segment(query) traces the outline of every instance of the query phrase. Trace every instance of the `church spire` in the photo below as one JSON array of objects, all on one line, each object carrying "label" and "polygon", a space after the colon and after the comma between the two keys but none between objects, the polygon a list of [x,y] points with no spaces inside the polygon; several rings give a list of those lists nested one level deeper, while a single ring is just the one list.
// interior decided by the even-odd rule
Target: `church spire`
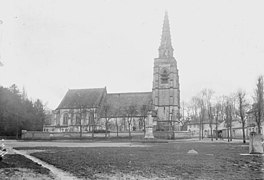
[{"label": "church spire", "polygon": [[170,27],[169,24],[168,13],[166,10],[163,24],[163,26],[161,40],[161,41],[159,49],[159,58],[166,58],[173,57],[173,49],[171,43]]}]

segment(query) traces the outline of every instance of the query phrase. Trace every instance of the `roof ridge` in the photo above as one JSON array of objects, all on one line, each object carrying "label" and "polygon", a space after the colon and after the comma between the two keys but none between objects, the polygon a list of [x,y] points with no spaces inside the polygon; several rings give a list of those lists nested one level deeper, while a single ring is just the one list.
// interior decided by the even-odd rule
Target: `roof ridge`
[{"label": "roof ridge", "polygon": [[132,92],[118,93],[107,93],[107,95],[111,95],[124,94],[142,94],[153,93],[151,91],[149,92]]},{"label": "roof ridge", "polygon": [[104,89],[106,88],[82,88],[80,89],[69,89],[69,91],[78,90],[96,90],[101,89],[99,90]]}]

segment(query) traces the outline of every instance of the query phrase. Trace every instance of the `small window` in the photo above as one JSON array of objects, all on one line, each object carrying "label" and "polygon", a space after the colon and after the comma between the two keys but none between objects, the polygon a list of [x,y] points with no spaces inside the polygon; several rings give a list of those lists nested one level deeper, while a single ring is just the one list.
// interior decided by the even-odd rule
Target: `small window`
[{"label": "small window", "polygon": [[169,79],[169,73],[167,69],[163,69],[161,75],[161,83],[163,84],[167,84]]},{"label": "small window", "polygon": [[69,117],[67,113],[63,115],[63,125],[68,125],[68,121]]}]

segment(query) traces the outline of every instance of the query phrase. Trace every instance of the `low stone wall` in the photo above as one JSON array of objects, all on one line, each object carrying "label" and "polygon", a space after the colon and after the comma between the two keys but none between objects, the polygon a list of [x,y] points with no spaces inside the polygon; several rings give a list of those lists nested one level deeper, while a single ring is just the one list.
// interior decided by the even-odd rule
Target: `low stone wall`
[{"label": "low stone wall", "polygon": [[[22,133],[21,139],[26,140],[46,140],[65,139],[76,139],[80,138],[80,132],[51,132],[33,131],[27,131],[23,130]],[[131,132],[131,134],[132,138],[137,139],[139,139],[143,137],[145,133],[141,132]],[[82,138],[90,138],[92,137],[92,133],[90,132],[83,132],[82,134]],[[126,132],[119,132],[118,135],[118,137],[128,137],[130,133]],[[94,133],[94,137],[105,137],[105,133]],[[117,133],[115,132],[110,132],[112,133],[108,133],[108,137],[117,137]]]},{"label": "low stone wall", "polygon": [[[26,132],[22,132],[22,134],[21,139],[26,140],[46,140],[63,139],[76,139],[80,137],[80,133],[78,132],[51,132],[33,131],[24,131]],[[82,133],[82,138],[87,138],[92,137],[92,133],[88,133],[84,132],[86,133]],[[95,133],[94,136],[97,137],[103,137],[106,135],[103,133]]]},{"label": "low stone wall", "polygon": [[174,133],[175,139],[178,139],[191,138],[193,137],[191,132],[187,131],[175,131]]},{"label": "low stone wall", "polygon": [[[26,140],[47,140],[66,139],[76,139],[80,138],[80,133],[78,132],[52,132],[32,131],[27,131],[23,130],[22,133],[21,139]],[[162,131],[154,131],[154,137],[160,139],[172,139],[173,135],[172,132]],[[174,133],[175,135],[175,139],[191,138],[192,137],[190,132],[186,131],[176,131]],[[131,132],[131,135],[133,139],[143,139],[144,137],[144,132]],[[92,137],[92,133],[90,132],[83,132],[82,134],[82,138],[90,138]],[[129,132],[118,132],[118,137],[127,137],[129,136]],[[94,133],[94,137],[105,137],[105,133]],[[117,137],[117,135],[116,132],[112,132],[108,134],[108,137]]]},{"label": "low stone wall", "polygon": [[154,131],[154,137],[160,139],[172,139],[173,137],[173,132],[174,134],[175,139],[181,139],[192,138],[192,133],[188,131],[177,131],[171,132],[173,131],[169,132],[171,131]]},{"label": "low stone wall", "polygon": [[36,131],[22,131],[21,139],[25,140],[34,139],[46,140],[50,139],[50,133],[46,132]]}]

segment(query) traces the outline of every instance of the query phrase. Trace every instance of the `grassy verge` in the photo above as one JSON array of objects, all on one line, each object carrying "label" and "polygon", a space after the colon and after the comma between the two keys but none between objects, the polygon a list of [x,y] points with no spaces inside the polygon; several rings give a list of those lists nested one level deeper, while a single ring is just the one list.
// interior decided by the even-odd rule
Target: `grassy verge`
[{"label": "grassy verge", "polygon": [[[79,177],[87,177],[95,180],[97,174],[107,174],[110,176],[117,173],[128,174],[135,176],[142,176],[148,178],[171,178],[171,177],[187,179],[262,179],[264,174],[262,169],[264,168],[262,156],[241,156],[240,153],[248,153],[248,147],[238,143],[234,144],[222,143],[202,143],[198,142],[186,143],[173,143],[151,144],[151,146],[143,147],[105,148],[101,147],[93,148],[83,148],[39,147],[33,149],[43,149],[47,151],[33,153],[32,155],[55,166],[71,173]],[[186,153],[191,149],[195,149],[200,154],[196,155]]]},{"label": "grassy verge", "polygon": [[25,170],[25,169],[29,170],[31,174],[39,174],[48,175],[44,177],[48,177],[50,172],[49,170],[34,162],[28,159],[21,155],[15,154],[7,154],[1,162],[0,160],[0,179],[6,178],[9,179],[17,179],[13,177],[15,176],[19,176],[18,178],[23,176],[24,177],[26,172],[25,171],[21,171],[22,169]]}]

